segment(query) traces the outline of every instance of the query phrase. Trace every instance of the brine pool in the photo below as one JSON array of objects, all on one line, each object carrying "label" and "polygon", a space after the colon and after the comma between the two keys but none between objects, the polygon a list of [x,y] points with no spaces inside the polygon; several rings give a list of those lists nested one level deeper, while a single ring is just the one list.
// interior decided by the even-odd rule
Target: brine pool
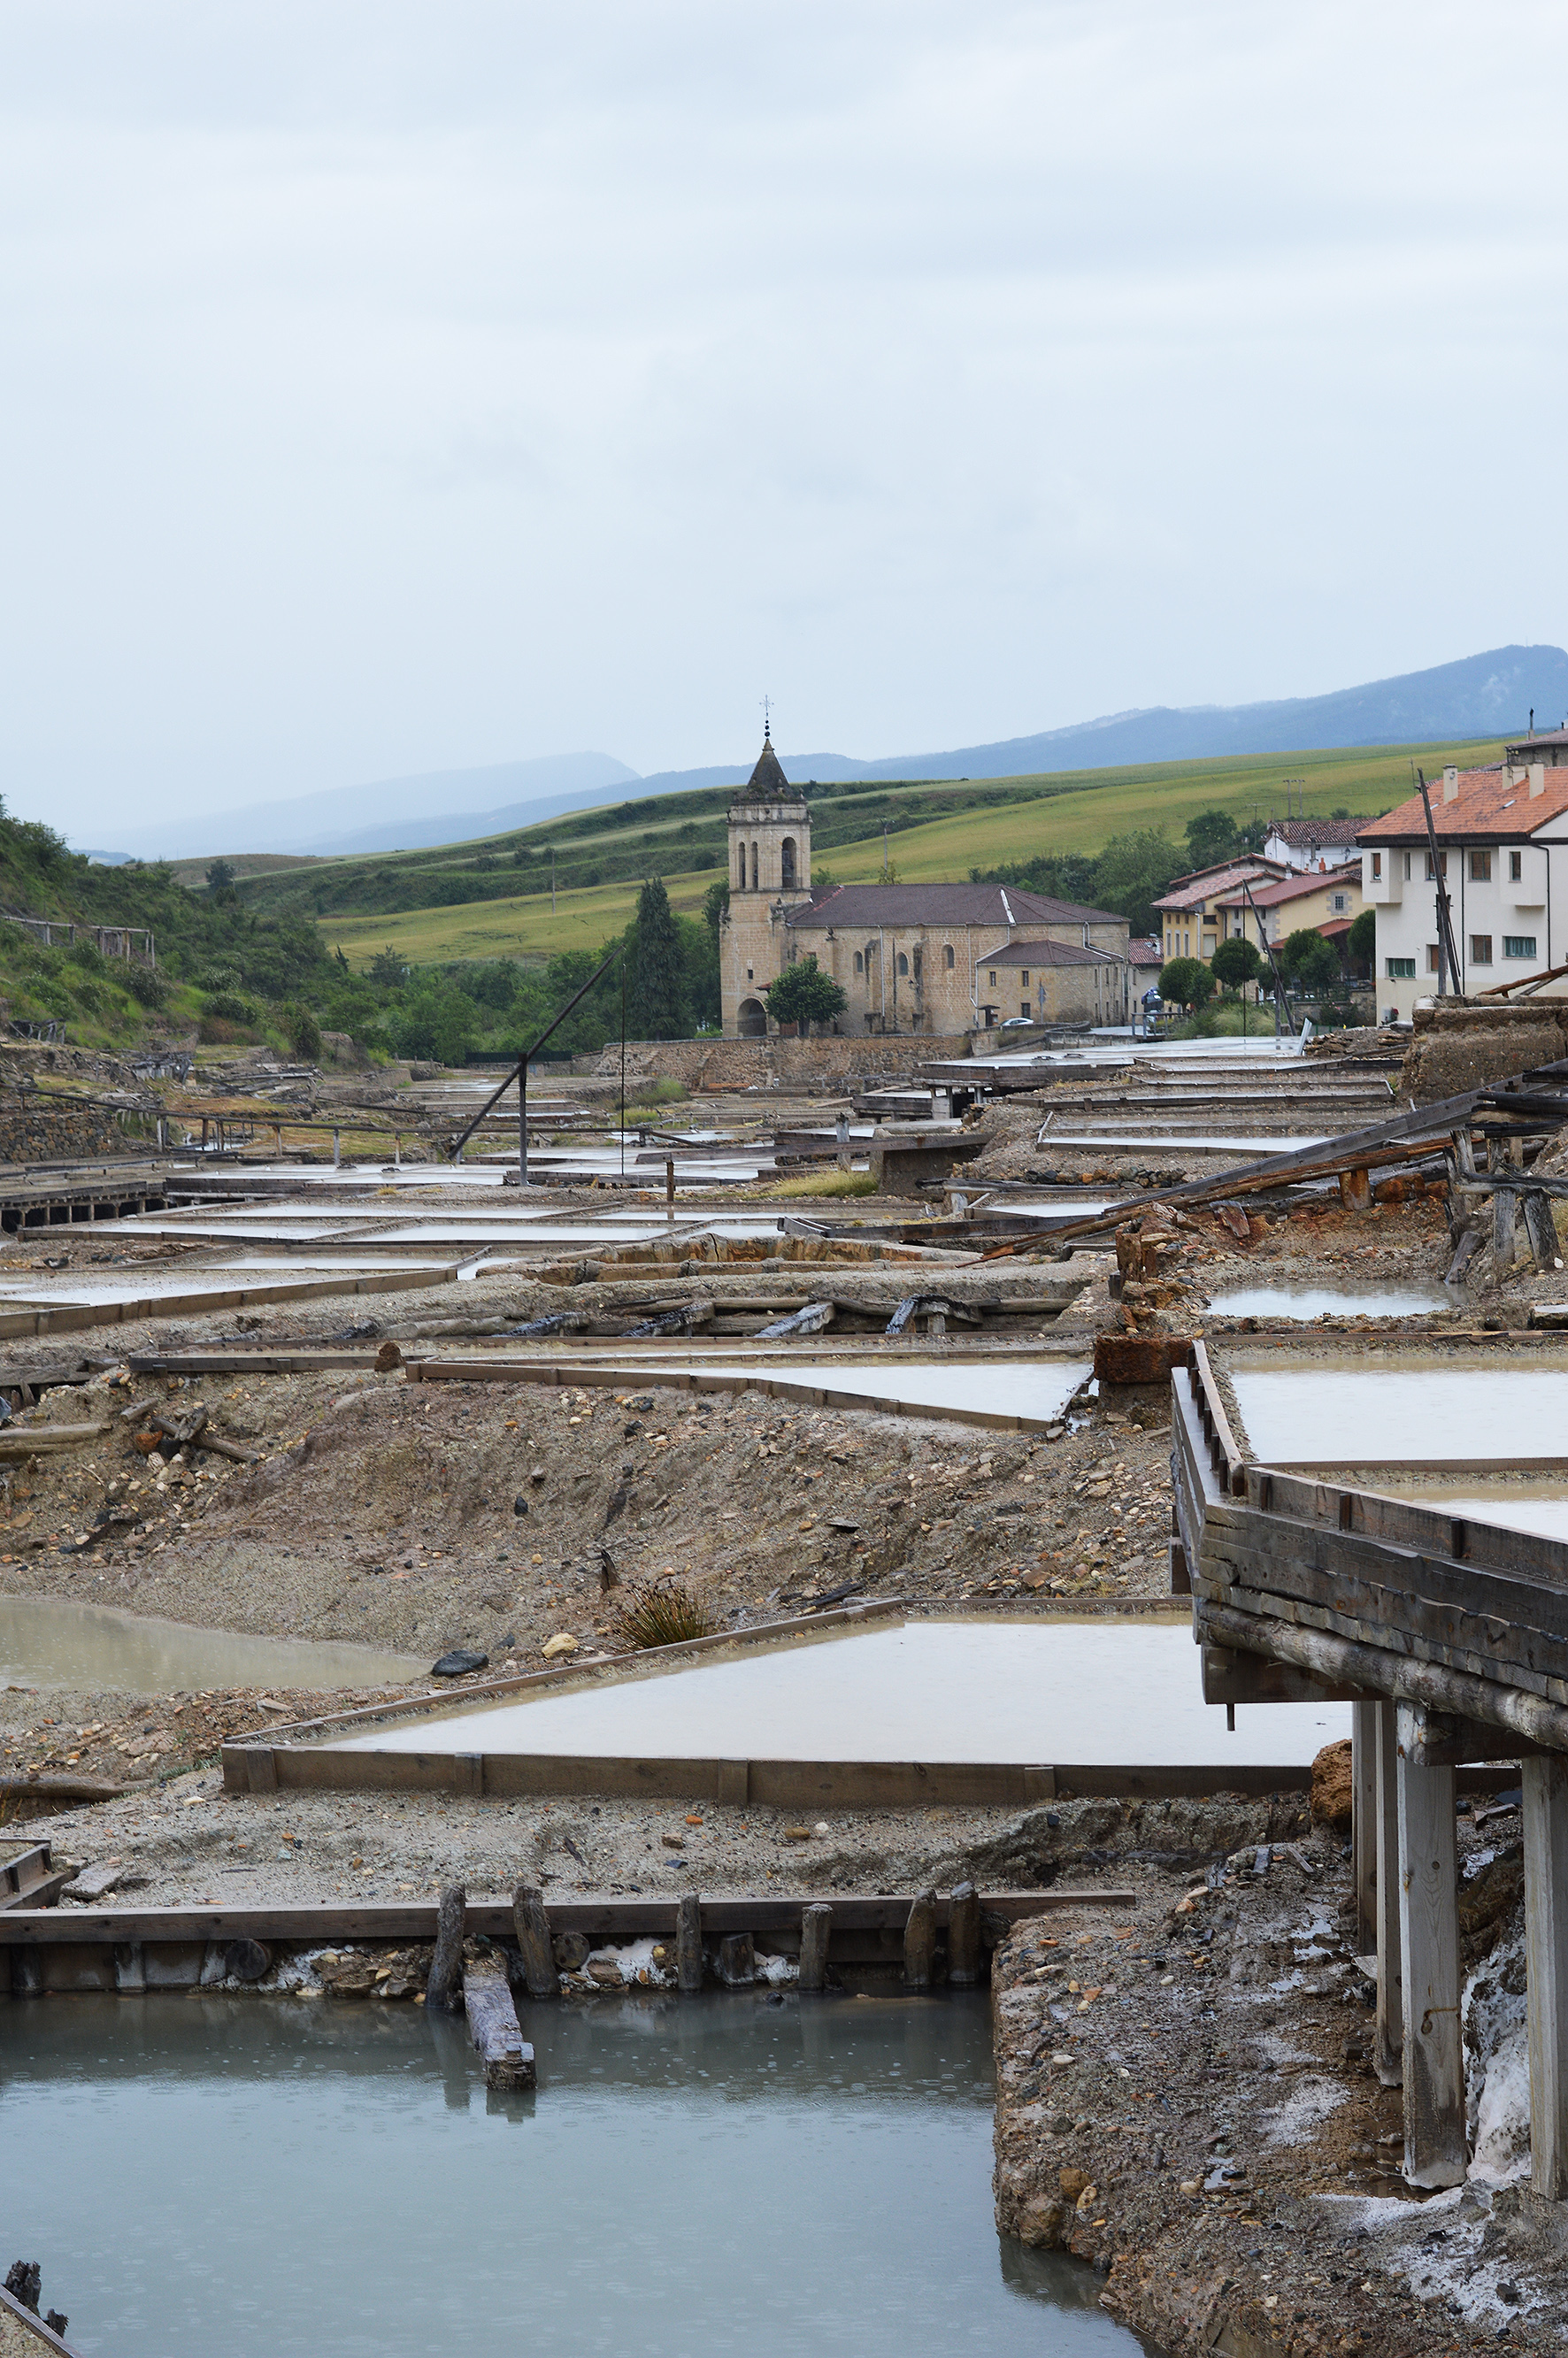
[{"label": "brine pool", "polygon": [[509,1701],[391,1721],[325,1747],[332,1750],[507,1753],[651,1758],[703,1758],[966,1763],[1306,1766],[1323,1746],[1350,1735],[1349,1704],[1305,1703],[1238,1707],[1233,1733],[1221,1708],[1205,1704],[1190,1622],[951,1620],[880,1626],[840,1637],[749,1650],[732,1659]]},{"label": "brine pool", "polygon": [[1361,1367],[1349,1360],[1309,1368],[1258,1368],[1227,1355],[1226,1363],[1251,1454],[1266,1465],[1373,1466],[1568,1465],[1568,1364],[1560,1356],[1549,1361],[1532,1353],[1529,1364],[1437,1365],[1394,1354]]},{"label": "brine pool", "polygon": [[0,1596],[0,1682],[141,1694],[197,1692],[230,1686],[334,1689],[401,1684],[424,1674],[429,1662],[360,1645],[276,1638],[210,1628],[59,1599]]},{"label": "brine pool", "polygon": [[1264,1317],[1290,1321],[1308,1321],[1325,1316],[1379,1318],[1424,1315],[1452,1308],[1457,1299],[1438,1284],[1413,1284],[1357,1287],[1303,1284],[1260,1284],[1239,1287],[1210,1295],[1208,1306],[1213,1314],[1229,1317]]},{"label": "brine pool", "polygon": [[462,2026],[416,2008],[169,1996],[74,1998],[10,2006],[0,2115],[10,2245],[42,2264],[44,2304],[67,2312],[70,2343],[87,2358],[266,2358],[309,2349],[341,2358],[421,2358],[447,2347],[681,2358],[706,2352],[801,2358],[912,2358],[912,2353],[1029,2350],[1057,2358],[1131,2358],[1150,2346],[1104,2316],[1090,2270],[998,2236],[990,2199],[993,2082],[988,2000],[982,1992],[917,1998],[879,1989],[872,1995],[652,1996],[522,2009],[539,2062],[536,2095],[486,2093]]}]

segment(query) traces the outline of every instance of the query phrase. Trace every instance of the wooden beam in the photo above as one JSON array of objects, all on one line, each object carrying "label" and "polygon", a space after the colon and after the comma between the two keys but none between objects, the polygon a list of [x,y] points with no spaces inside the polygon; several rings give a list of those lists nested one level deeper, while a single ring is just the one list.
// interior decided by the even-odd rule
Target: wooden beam
[{"label": "wooden beam", "polygon": [[1531,2191],[1540,2199],[1559,2202],[1568,2196],[1568,1762],[1557,1756],[1525,1759],[1521,1770],[1526,1916],[1527,2019],[1530,2064]]},{"label": "wooden beam", "polygon": [[903,1975],[905,1987],[928,1988],[933,1977],[936,1924],[935,1890],[919,1893],[910,1905],[904,1926]]},{"label": "wooden beam", "polygon": [[455,2010],[455,1996],[462,1975],[462,1950],[465,1932],[466,1892],[461,1883],[443,1888],[438,1909],[435,1946],[427,1990],[427,2004],[435,2010]]},{"label": "wooden beam", "polygon": [[1206,1644],[1200,1648],[1203,1701],[1208,1705],[1228,1705],[1357,1700],[1360,1691],[1346,1686],[1334,1686],[1303,1670],[1260,1654],[1249,1654]]},{"label": "wooden beam", "polygon": [[1378,1703],[1372,1698],[1356,1701],[1352,1712],[1353,1875],[1357,1913],[1356,1952],[1360,1956],[1376,1953],[1377,1944],[1376,1920],[1378,1791],[1377,1728]]},{"label": "wooden beam", "polygon": [[1377,1974],[1376,2071],[1383,2086],[1400,2085],[1403,2069],[1403,2016],[1397,1799],[1397,1736],[1394,1708],[1389,1702],[1376,1704],[1375,1946]]},{"label": "wooden beam", "polygon": [[802,1910],[797,1985],[803,1991],[821,1991],[825,1986],[833,1914],[832,1907],[823,1901],[807,1904]]},{"label": "wooden beam", "polygon": [[1476,1761],[1518,1760],[1535,1752],[1539,1748],[1499,1728],[1432,1709],[1424,1704],[1400,1702],[1397,1706],[1400,1755],[1418,1767],[1454,1767]]},{"label": "wooden beam", "polygon": [[528,2090],[537,2085],[534,2046],[523,2039],[504,1967],[499,1958],[486,1958],[466,1967],[462,1974],[463,2004],[473,2046],[481,2057],[485,2085],[498,2090]]},{"label": "wooden beam", "polygon": [[553,1997],[559,1994],[559,1981],[554,1959],[551,1931],[542,1896],[536,1887],[521,1886],[514,1895],[513,1909],[514,1924],[527,1989],[531,1997]]},{"label": "wooden beam", "polygon": [[1418,2187],[1441,2188],[1462,2184],[1467,2169],[1463,2037],[1460,2011],[1454,1773],[1451,1768],[1421,1768],[1400,1758],[1397,1779],[1400,1941],[1403,1986],[1403,2078],[1406,2181]]}]

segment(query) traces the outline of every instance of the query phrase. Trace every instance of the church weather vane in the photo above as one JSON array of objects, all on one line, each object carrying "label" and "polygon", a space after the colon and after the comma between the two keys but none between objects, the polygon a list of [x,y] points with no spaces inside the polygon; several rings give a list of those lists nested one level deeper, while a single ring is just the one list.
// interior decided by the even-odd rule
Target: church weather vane
[{"label": "church weather vane", "polygon": [[771,742],[771,698],[765,696],[762,701],[764,714],[764,742]]}]

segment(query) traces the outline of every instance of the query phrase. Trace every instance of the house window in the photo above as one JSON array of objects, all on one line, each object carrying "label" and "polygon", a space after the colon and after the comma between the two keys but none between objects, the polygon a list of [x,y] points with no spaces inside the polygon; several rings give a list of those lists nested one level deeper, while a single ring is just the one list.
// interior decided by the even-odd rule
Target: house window
[{"label": "house window", "polygon": [[864,964],[862,954],[857,950],[853,958],[854,972],[860,975],[863,971]]},{"label": "house window", "polygon": [[1433,857],[1430,851],[1426,854],[1425,875],[1427,881],[1434,881],[1439,873],[1445,879],[1447,871],[1447,856],[1445,851],[1438,854],[1437,866],[1434,871]]},{"label": "house window", "polygon": [[1509,880],[1516,882],[1521,881],[1522,871],[1522,854],[1519,849],[1509,851]]},{"label": "house window", "polygon": [[997,984],[997,970],[991,969],[989,973],[989,986],[994,988]]},{"label": "house window", "polygon": [[1438,945],[1429,944],[1426,950],[1426,966],[1428,973],[1435,973],[1439,971],[1439,958]]},{"label": "house window", "polygon": [[1491,882],[1491,853],[1489,849],[1473,849],[1469,856],[1469,875],[1472,882]]},{"label": "house window", "polygon": [[944,948],[944,966],[946,970],[952,970],[955,966],[955,953],[952,945],[946,945]]},{"label": "house window", "polygon": [[1415,975],[1415,962],[1413,957],[1390,957],[1386,959],[1386,975],[1388,979],[1413,979]]},{"label": "house window", "polygon": [[1491,936],[1476,934],[1470,936],[1470,962],[1475,965],[1490,965],[1493,961],[1493,944]]},{"label": "house window", "polygon": [[1028,1000],[1024,999],[1021,1001],[1020,1012],[1022,1017],[1028,1018],[1032,1012]]},{"label": "house window", "polygon": [[1536,936],[1513,936],[1504,937],[1504,957],[1508,959],[1533,960],[1537,956]]},{"label": "house window", "polygon": [[1407,851],[1403,856],[1403,881],[1410,881],[1411,874],[1411,855]]},{"label": "house window", "polygon": [[1381,881],[1382,871],[1381,852],[1373,851],[1370,856],[1370,873],[1373,882]]},{"label": "house window", "polygon": [[1337,915],[1343,915],[1348,909],[1348,895],[1344,892],[1337,892],[1330,895],[1330,906],[1333,913]]},{"label": "house window", "polygon": [[1023,968],[1021,972],[1021,985],[1027,990],[1030,982],[1030,975],[1029,970]]}]

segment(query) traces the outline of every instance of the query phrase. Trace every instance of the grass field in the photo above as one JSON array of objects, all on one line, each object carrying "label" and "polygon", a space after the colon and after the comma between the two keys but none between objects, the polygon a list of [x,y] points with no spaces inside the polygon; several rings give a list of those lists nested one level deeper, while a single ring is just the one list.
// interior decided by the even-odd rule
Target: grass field
[{"label": "grass field", "polygon": [[[1038,795],[991,809],[961,812],[890,831],[888,855],[904,882],[967,881],[971,867],[986,869],[1050,851],[1098,851],[1111,836],[1143,828],[1163,829],[1176,842],[1198,811],[1223,808],[1240,820],[1283,812],[1286,779],[1308,815],[1325,817],[1341,807],[1375,817],[1411,793],[1417,762],[1431,778],[1450,759],[1471,767],[1499,758],[1498,744],[1384,747],[1185,763],[996,784],[1039,784]],[[360,968],[387,944],[416,965],[511,956],[542,959],[566,949],[594,948],[626,925],[635,907],[637,884],[624,882],[558,893],[555,913],[546,893],[380,915],[325,916],[317,921],[325,940]],[[883,846],[880,829],[816,855],[839,882],[875,882],[881,874]],[[672,906],[695,916],[716,871],[709,869],[665,877]],[[838,815],[844,806],[837,798],[817,809]]]}]

